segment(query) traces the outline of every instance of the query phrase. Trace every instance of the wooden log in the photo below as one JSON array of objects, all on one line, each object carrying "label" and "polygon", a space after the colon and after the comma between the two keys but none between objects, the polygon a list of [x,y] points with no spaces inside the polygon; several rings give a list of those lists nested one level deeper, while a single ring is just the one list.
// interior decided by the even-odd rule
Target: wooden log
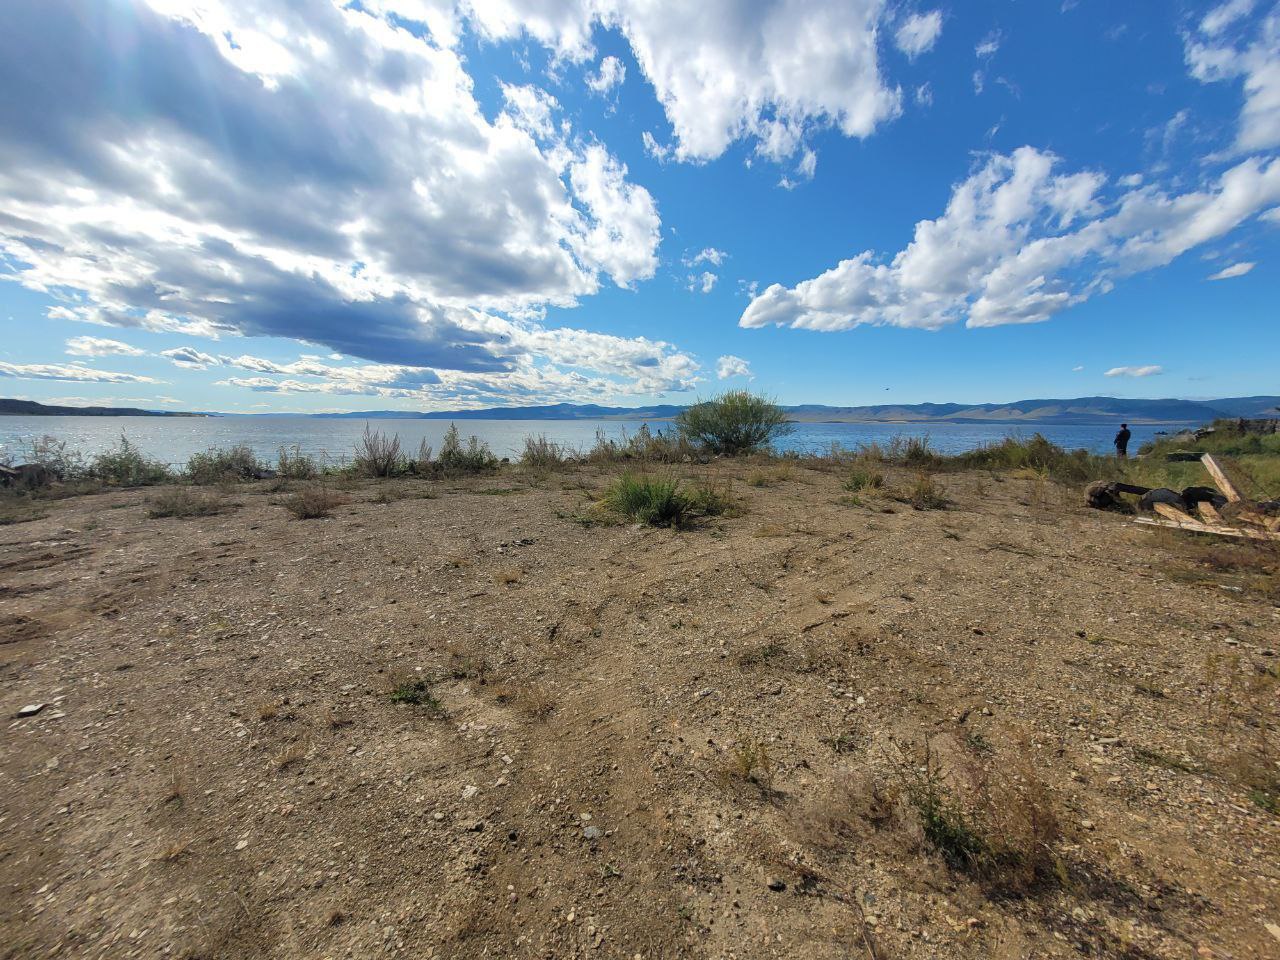
[{"label": "wooden log", "polygon": [[1201,461],[1211,476],[1215,484],[1227,499],[1231,502],[1238,502],[1243,498],[1210,453],[1202,456]]},{"label": "wooden log", "polygon": [[1266,541],[1280,542],[1280,533],[1270,533],[1254,530],[1237,529],[1223,526],[1211,526],[1194,521],[1188,523],[1165,519],[1149,518],[1135,518],[1134,522],[1139,524],[1177,529],[1209,534]]},{"label": "wooden log", "polygon": [[1197,509],[1204,521],[1211,524],[1221,524],[1224,522],[1222,517],[1213,504],[1207,501],[1202,501],[1197,504]]},{"label": "wooden log", "polygon": [[1153,505],[1154,511],[1164,517],[1170,520],[1181,523],[1190,523],[1195,524],[1199,522],[1189,514],[1170,504],[1158,502]]}]

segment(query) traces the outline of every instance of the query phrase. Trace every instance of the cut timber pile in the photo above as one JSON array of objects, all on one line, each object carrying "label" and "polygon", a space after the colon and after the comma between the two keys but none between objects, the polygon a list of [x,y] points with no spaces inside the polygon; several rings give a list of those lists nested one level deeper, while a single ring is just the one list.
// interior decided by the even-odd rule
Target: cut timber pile
[{"label": "cut timber pile", "polygon": [[1157,502],[1152,505],[1159,518],[1135,518],[1136,523],[1174,528],[1224,536],[1280,542],[1280,515],[1269,515],[1247,503],[1212,455],[1205,453],[1201,460],[1217,488],[1227,502],[1226,506],[1235,525],[1229,525],[1212,501],[1202,500],[1196,503],[1198,518],[1172,504]]}]

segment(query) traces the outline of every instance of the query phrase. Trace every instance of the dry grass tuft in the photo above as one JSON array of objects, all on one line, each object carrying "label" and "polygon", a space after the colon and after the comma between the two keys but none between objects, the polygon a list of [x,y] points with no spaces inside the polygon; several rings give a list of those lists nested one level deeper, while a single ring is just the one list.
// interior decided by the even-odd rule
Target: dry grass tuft
[{"label": "dry grass tuft", "polygon": [[497,572],[495,576],[497,583],[504,585],[511,585],[519,582],[523,575],[523,571],[518,568],[506,568]]},{"label": "dry grass tuft", "polygon": [[170,843],[160,850],[155,857],[156,861],[166,863],[172,863],[176,862],[189,854],[190,845],[190,841],[183,840],[179,840]]},{"label": "dry grass tuft", "polygon": [[174,487],[162,491],[150,501],[148,516],[154,519],[163,518],[181,518],[213,516],[224,512],[232,507],[219,494],[199,492],[182,487]]},{"label": "dry grass tuft", "polygon": [[294,765],[299,763],[305,758],[307,751],[304,745],[300,743],[294,743],[283,748],[275,757],[273,763],[276,771],[283,771]]},{"label": "dry grass tuft", "polygon": [[260,720],[265,722],[276,718],[279,714],[281,703],[274,701],[264,701],[257,706],[257,714]]},{"label": "dry grass tuft", "polygon": [[309,486],[292,495],[284,501],[284,506],[297,520],[329,518],[334,508],[347,502],[344,497],[327,488],[319,486]]}]

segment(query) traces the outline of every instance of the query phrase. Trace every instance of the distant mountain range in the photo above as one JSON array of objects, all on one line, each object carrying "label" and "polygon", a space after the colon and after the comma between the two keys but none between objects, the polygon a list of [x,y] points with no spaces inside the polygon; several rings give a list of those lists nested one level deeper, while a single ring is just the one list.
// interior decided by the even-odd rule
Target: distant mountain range
[{"label": "distant mountain range", "polygon": [[[1125,422],[1149,424],[1202,422],[1219,418],[1280,416],[1280,396],[1263,396],[1199,401],[1176,399],[1139,400],[1104,397],[1065,399],[1035,399],[999,404],[930,403],[840,407],[811,404],[784,407],[791,419],[800,422],[1006,423],[1017,424],[1107,424]],[[332,418],[468,420],[479,419],[507,420],[668,419],[679,413],[683,406],[663,405],[635,408],[566,404],[556,405],[427,412],[383,411],[310,415]]]},{"label": "distant mountain range", "polygon": [[83,407],[48,405],[32,401],[0,398],[0,415],[51,416],[91,416],[140,417],[149,416],[172,417],[202,417],[210,414],[183,412],[146,410],[138,408],[126,408],[87,406]]},{"label": "distant mountain range", "polygon": [[[1254,396],[1200,401],[1177,399],[1125,399],[1110,397],[1089,397],[1070,399],[1036,399],[990,404],[929,403],[839,407],[811,404],[784,407],[791,419],[799,422],[980,423],[1088,425],[1120,423],[1149,424],[1199,423],[1219,418],[1249,418],[1280,417],[1280,396]],[[556,404],[552,405],[423,412],[387,410],[316,414],[274,414],[329,419],[529,420],[658,420],[674,418],[684,406],[660,405],[633,408],[582,404]],[[223,416],[216,413],[181,413],[124,408],[49,406],[30,401],[0,399],[0,414],[79,416]]]}]

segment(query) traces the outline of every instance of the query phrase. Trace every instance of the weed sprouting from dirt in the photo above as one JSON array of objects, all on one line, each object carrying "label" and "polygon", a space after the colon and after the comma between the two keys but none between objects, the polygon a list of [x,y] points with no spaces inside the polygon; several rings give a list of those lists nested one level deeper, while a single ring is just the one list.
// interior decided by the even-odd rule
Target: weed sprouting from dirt
[{"label": "weed sprouting from dirt", "polygon": [[360,475],[377,478],[393,477],[405,472],[407,467],[398,435],[394,434],[389,436],[378,430],[373,430],[367,422],[362,435],[356,443],[353,458],[353,466],[356,473]]},{"label": "weed sprouting from dirt", "polygon": [[916,817],[926,842],[938,853],[949,867],[973,878],[994,895],[1025,896],[1044,885],[1063,881],[1066,870],[1055,849],[1061,837],[1061,828],[1047,788],[1032,771],[1024,744],[1013,758],[982,757],[966,751],[957,758],[960,774],[959,781],[949,778],[939,759],[927,744],[918,760],[903,760],[898,769],[903,798]]},{"label": "weed sprouting from dirt", "polygon": [[746,650],[738,658],[738,663],[743,667],[752,667],[764,664],[776,658],[786,654],[786,647],[777,640],[770,640],[760,646]]},{"label": "weed sprouting from dirt", "polygon": [[421,678],[413,678],[400,681],[391,691],[389,697],[392,703],[412,706],[422,708],[428,715],[439,718],[446,714],[443,705],[434,694],[428,681]]},{"label": "weed sprouting from dirt", "polygon": [[772,789],[776,765],[765,743],[755,739],[748,739],[740,742],[731,749],[723,762],[716,771],[717,778],[723,786],[727,788],[735,783],[752,783],[767,791]]}]

